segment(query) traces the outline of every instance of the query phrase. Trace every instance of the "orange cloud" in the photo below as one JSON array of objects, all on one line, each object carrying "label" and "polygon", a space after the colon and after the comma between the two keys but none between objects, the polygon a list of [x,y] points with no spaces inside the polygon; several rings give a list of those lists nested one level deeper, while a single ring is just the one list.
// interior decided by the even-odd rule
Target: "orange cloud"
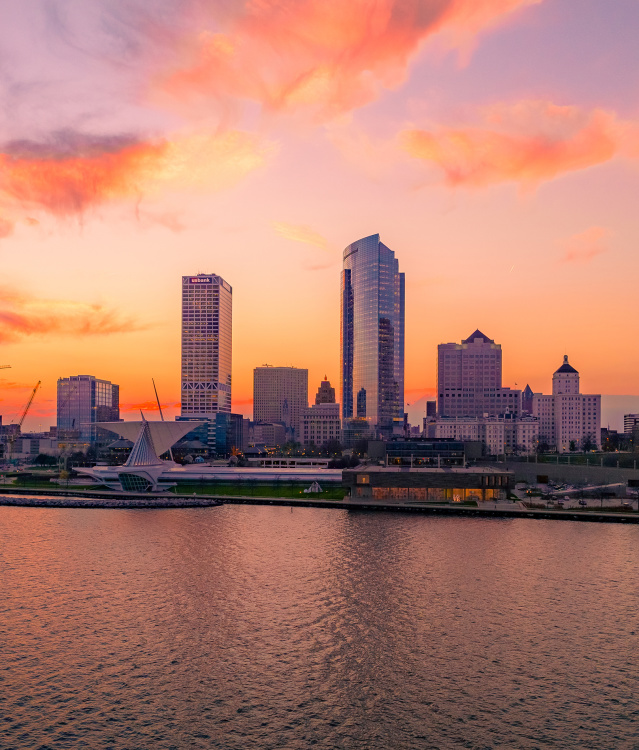
[{"label": "orange cloud", "polygon": [[323,236],[316,232],[311,228],[305,225],[296,225],[283,222],[273,222],[273,228],[278,234],[292,241],[298,242],[318,247],[324,250],[328,249],[328,241]]},{"label": "orange cloud", "polygon": [[133,198],[162,190],[195,188],[220,189],[231,185],[264,163],[270,150],[254,136],[240,131],[229,131],[221,134],[180,136],[172,140],[140,141],[126,136],[110,137],[87,136],[68,131],[56,135],[52,142],[42,144],[29,141],[11,142],[0,149],[0,196],[9,201],[25,207],[42,209],[60,217],[81,215],[89,209],[110,201]]},{"label": "orange cloud", "polygon": [[[172,52],[178,61],[154,79],[153,92],[167,94],[175,100],[206,103],[254,100],[268,110],[287,111],[310,110],[323,121],[372,101],[382,88],[395,88],[403,82],[411,58],[425,39],[440,31],[448,31],[456,38],[465,39],[498,22],[515,10],[538,3],[543,0],[348,0],[250,0],[237,5],[222,22],[225,31],[202,32],[201,6],[195,32],[184,34],[174,42]],[[220,18],[208,20],[211,28],[220,29]]]},{"label": "orange cloud", "polygon": [[13,232],[14,226],[13,222],[6,219],[0,216],[0,239],[10,236]]},{"label": "orange cloud", "polygon": [[477,127],[452,127],[429,130],[407,130],[400,135],[400,142],[405,151],[413,157],[433,165],[443,172],[446,182],[452,186],[480,187],[503,182],[517,182],[523,185],[534,185],[567,172],[583,169],[608,161],[618,152],[622,138],[622,127],[613,114],[602,110],[584,112],[575,107],[558,106],[542,101],[525,101],[512,105],[500,105],[483,111],[485,126]]},{"label": "orange cloud", "polygon": [[[124,404],[120,403],[120,411],[127,412],[139,412],[141,409],[143,412],[150,411],[159,412],[157,401],[145,401],[138,403],[132,403]],[[179,408],[181,405],[179,401],[175,403],[166,403],[161,405],[163,411],[174,408]]]},{"label": "orange cloud", "polygon": [[563,243],[564,247],[564,254],[561,260],[563,262],[575,262],[586,263],[590,261],[595,257],[608,251],[608,242],[610,235],[610,231],[604,227],[594,226],[586,230],[571,237]]},{"label": "orange cloud", "polygon": [[38,299],[27,296],[10,288],[2,287],[0,291],[0,342],[16,341],[26,337],[55,333],[62,335],[79,336],[98,336],[135,331],[147,328],[133,318],[99,304],[90,304],[67,301]]}]

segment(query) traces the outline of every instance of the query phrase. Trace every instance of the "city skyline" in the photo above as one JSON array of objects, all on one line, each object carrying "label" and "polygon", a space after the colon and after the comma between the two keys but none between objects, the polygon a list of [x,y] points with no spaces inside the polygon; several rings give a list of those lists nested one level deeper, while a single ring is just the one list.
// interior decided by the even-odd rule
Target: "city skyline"
[{"label": "city skyline", "polygon": [[[251,414],[252,370],[264,362],[308,368],[312,384],[325,376],[339,384],[339,276],[342,248],[354,238],[379,233],[398,256],[407,281],[405,403],[435,397],[437,345],[479,329],[501,343],[504,351],[503,383],[544,392],[548,375],[565,354],[578,363],[587,393],[638,394],[639,351],[625,343],[624,329],[638,275],[633,197],[639,187],[636,29],[639,9],[627,0],[616,3],[614,17],[602,0],[584,0],[578,17],[568,0],[497,0],[483,4],[443,2],[437,15],[430,3],[417,1],[403,16],[391,0],[377,6],[299,3],[286,19],[278,2],[265,3],[257,24],[254,6],[222,12],[214,4],[160,2],[156,19],[149,18],[142,3],[88,3],[82,7],[34,2],[6,7],[0,45],[12,75],[0,84],[5,109],[0,122],[0,335],[1,353],[0,410],[6,424],[22,409],[36,381],[43,380],[24,429],[54,424],[57,378],[87,372],[120,384],[124,419],[155,408],[151,377],[155,378],[167,418],[179,415],[180,299],[175,280],[184,274],[215,271],[234,289],[233,412]],[[360,12],[370,16],[367,26],[351,23]],[[626,413],[639,411],[638,395],[625,406]]]}]

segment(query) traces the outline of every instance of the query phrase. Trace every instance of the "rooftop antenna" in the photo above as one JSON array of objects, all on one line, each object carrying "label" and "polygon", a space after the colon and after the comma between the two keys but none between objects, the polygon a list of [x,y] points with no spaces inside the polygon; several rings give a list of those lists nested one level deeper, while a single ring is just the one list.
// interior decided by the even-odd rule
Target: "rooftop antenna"
[{"label": "rooftop antenna", "polygon": [[[161,418],[161,422],[165,422],[157,390],[157,388],[153,377],[152,381],[156,397],[156,399],[159,411]],[[169,449],[169,453],[171,461],[174,461],[171,446]]]}]

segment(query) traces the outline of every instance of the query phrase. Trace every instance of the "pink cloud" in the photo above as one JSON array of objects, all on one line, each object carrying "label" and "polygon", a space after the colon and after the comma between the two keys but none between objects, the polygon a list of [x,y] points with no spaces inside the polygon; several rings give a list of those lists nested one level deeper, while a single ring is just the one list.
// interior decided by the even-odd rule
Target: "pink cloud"
[{"label": "pink cloud", "polygon": [[613,158],[620,148],[622,137],[622,126],[613,114],[602,110],[585,112],[575,107],[559,106],[543,101],[524,101],[511,105],[502,104],[484,110],[481,125],[436,127],[428,130],[406,130],[400,136],[400,144],[411,157],[431,165],[443,173],[446,183],[452,186],[482,187],[503,182],[515,182],[522,185],[533,186],[567,172],[584,169],[603,163]]},{"label": "pink cloud", "polygon": [[610,231],[606,228],[598,226],[593,226],[582,232],[574,235],[563,242],[564,253],[561,262],[566,263],[587,263],[597,256],[607,252],[609,248]]},{"label": "pink cloud", "polygon": [[[381,90],[396,88],[404,81],[410,60],[427,38],[444,30],[465,43],[479,32],[500,22],[514,11],[541,2],[537,0],[348,0],[250,0],[225,8],[225,19],[214,16],[216,9],[211,10],[208,20],[200,5],[193,9],[193,30],[172,37],[170,53],[162,58],[171,61],[151,81],[154,95],[205,107],[223,103],[229,111],[247,100],[257,102],[269,111],[306,111],[323,121],[362,106],[375,99]],[[201,31],[207,25],[217,31]]]}]

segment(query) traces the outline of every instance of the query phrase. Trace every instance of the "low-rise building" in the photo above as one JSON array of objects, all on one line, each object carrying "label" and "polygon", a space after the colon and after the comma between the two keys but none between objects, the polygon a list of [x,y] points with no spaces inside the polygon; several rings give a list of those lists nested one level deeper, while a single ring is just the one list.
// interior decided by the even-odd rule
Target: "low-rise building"
[{"label": "low-rise building", "polygon": [[319,403],[300,410],[300,419],[298,433],[298,441],[303,445],[315,445],[319,447],[334,441],[341,442],[341,432],[340,405],[335,403]]},{"label": "low-rise building", "polygon": [[531,454],[536,452],[539,438],[539,419],[530,416],[514,417],[506,417],[445,418],[438,418],[425,426],[428,436],[465,441],[476,441],[483,444],[485,455]]},{"label": "low-rise building", "polygon": [[343,470],[342,477],[343,485],[349,489],[352,498],[391,501],[451,502],[486,501],[507,501],[513,473],[505,471],[497,471],[491,468],[475,467],[468,469],[462,467],[446,468],[411,468],[368,466]]}]

